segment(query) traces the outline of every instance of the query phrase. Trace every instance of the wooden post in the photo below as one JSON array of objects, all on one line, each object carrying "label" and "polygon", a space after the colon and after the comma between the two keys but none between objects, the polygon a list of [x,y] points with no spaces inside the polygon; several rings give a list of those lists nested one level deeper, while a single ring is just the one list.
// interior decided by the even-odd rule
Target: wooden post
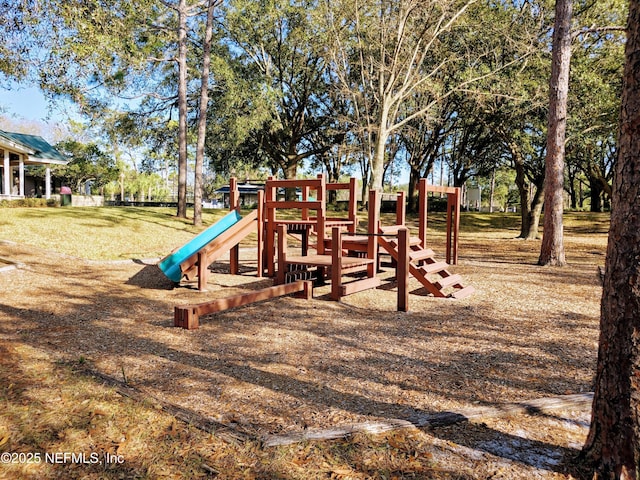
[{"label": "wooden post", "polygon": [[451,193],[447,193],[447,205],[446,228],[446,262],[451,265],[452,251],[452,232],[453,198]]},{"label": "wooden post", "polygon": [[341,231],[340,227],[336,226],[332,228],[331,245],[331,254],[332,258],[331,273],[331,298],[336,301],[340,300],[342,293],[341,285],[342,269],[342,246]]},{"label": "wooden post", "polygon": [[229,207],[230,211],[235,210],[240,210],[239,205],[239,193],[237,184],[237,180],[235,177],[231,177],[229,183]]},{"label": "wooden post", "polygon": [[198,286],[198,290],[202,292],[206,291],[208,279],[208,263],[207,255],[206,251],[200,250],[197,254],[197,266]]},{"label": "wooden post", "polygon": [[452,264],[457,265],[458,263],[458,249],[459,237],[458,239],[460,224],[461,203],[460,199],[461,195],[461,187],[456,187],[454,198],[454,208],[455,218],[453,224],[453,247]]},{"label": "wooden post", "polygon": [[447,193],[447,221],[446,244],[446,259],[447,263],[454,265],[458,263],[458,237],[460,218],[460,187],[455,187],[454,191],[450,193]]},{"label": "wooden post", "polygon": [[[236,210],[239,214],[240,210],[240,199],[237,181],[236,177],[231,177],[229,184],[230,211]],[[239,268],[239,244],[230,249],[230,273],[234,275],[238,274]]]},{"label": "wooden post", "polygon": [[197,307],[193,306],[188,306],[184,307],[174,307],[174,326],[179,327],[190,330],[199,328],[199,316],[197,311]]},{"label": "wooden post", "polygon": [[397,193],[396,208],[396,225],[405,225],[406,221],[406,199],[404,190]]},{"label": "wooden post", "polygon": [[403,227],[398,230],[398,258],[396,266],[397,294],[397,310],[405,312],[408,311],[408,307],[409,295],[408,291],[409,273],[409,236],[407,227]]},{"label": "wooden post", "polygon": [[353,235],[356,231],[357,225],[357,210],[358,206],[357,193],[357,179],[351,176],[349,184],[349,208],[348,219],[352,222],[349,226],[349,233]]},{"label": "wooden post", "polygon": [[303,282],[303,290],[294,294],[294,298],[298,298],[307,300],[311,300],[313,297],[313,280],[299,280],[295,283]]},{"label": "wooden post", "polygon": [[284,284],[286,280],[286,274],[287,266],[286,262],[287,250],[287,226],[282,224],[277,226],[278,242],[278,268],[276,277],[275,284]]},{"label": "wooden post", "polygon": [[379,222],[380,196],[377,190],[369,190],[368,209],[368,230],[367,257],[375,261],[367,267],[367,274],[370,278],[375,277],[379,266],[378,263],[378,242],[375,236],[379,231]]},{"label": "wooden post", "polygon": [[257,277],[262,277],[264,272],[264,224],[265,222],[264,213],[265,192],[259,189],[257,199],[257,273]]},{"label": "wooden post", "polygon": [[[304,185],[302,188],[302,201],[305,202],[309,200],[310,189],[308,185]],[[301,216],[302,220],[308,220],[309,218],[309,212],[308,208],[302,208],[301,211]]]},{"label": "wooden post", "polygon": [[[274,207],[266,207],[266,236],[265,257],[267,274],[269,277],[273,277],[275,273],[275,227],[276,211]],[[275,187],[270,186],[270,181],[275,179],[273,177],[269,177],[265,185],[266,204],[269,205],[277,199],[277,191]]]},{"label": "wooden post", "polygon": [[420,244],[421,248],[426,249],[427,220],[428,215],[427,214],[428,207],[427,182],[427,178],[421,178],[419,181],[419,228],[418,226],[419,232]]},{"label": "wooden post", "polygon": [[317,253],[321,255],[324,254],[325,247],[324,242],[325,238],[326,202],[326,177],[323,175],[319,176],[320,184],[317,191],[317,196],[316,200],[320,203],[320,207],[317,211]]}]

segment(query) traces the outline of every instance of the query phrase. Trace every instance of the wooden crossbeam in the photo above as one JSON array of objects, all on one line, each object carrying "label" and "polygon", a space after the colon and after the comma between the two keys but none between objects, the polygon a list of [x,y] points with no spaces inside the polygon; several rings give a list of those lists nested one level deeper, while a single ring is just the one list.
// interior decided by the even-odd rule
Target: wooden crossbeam
[{"label": "wooden crossbeam", "polygon": [[340,295],[345,296],[349,295],[366,290],[376,288],[381,285],[381,281],[379,277],[373,277],[371,278],[366,278],[359,280],[352,281],[348,283],[341,285],[340,290]]},{"label": "wooden crossbeam", "polygon": [[[426,192],[441,193],[449,194],[453,193],[457,192],[456,191],[459,187],[442,186],[432,185],[426,185]],[[426,179],[420,179],[423,180],[426,182]]]},{"label": "wooden crossbeam", "polygon": [[178,306],[174,307],[174,326],[189,329],[197,329],[199,325],[199,317],[202,316],[262,301],[281,296],[302,292],[304,298],[310,299],[312,295],[313,283],[310,281],[298,281],[293,283],[277,285],[252,292],[237,295],[197,304]]}]

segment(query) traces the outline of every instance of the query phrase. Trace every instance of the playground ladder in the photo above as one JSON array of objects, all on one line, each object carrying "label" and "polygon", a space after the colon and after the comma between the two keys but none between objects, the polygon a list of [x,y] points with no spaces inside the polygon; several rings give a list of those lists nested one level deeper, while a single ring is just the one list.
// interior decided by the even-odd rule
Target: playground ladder
[{"label": "playground ladder", "polygon": [[[453,274],[448,271],[449,264],[443,261],[438,261],[431,249],[423,248],[419,238],[409,238],[409,273],[421,283],[427,291],[436,297],[442,298],[449,297],[459,299],[464,298],[474,293],[475,289],[471,286],[464,286],[462,277],[458,274]],[[398,261],[398,246],[397,237],[389,237],[379,236],[378,241],[379,245],[387,251],[395,261]],[[396,234],[397,226],[379,228],[381,234]]]}]

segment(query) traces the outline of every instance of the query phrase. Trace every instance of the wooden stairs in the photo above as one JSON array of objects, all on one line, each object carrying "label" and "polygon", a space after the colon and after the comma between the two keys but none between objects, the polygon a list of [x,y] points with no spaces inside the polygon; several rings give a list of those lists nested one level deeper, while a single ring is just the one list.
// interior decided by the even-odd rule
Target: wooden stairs
[{"label": "wooden stairs", "polygon": [[[464,286],[462,277],[458,274],[453,274],[448,271],[449,264],[443,261],[438,261],[432,249],[426,249],[421,246],[421,240],[417,237],[409,237],[409,273],[421,283],[427,291],[436,297],[462,299],[474,293],[475,289],[471,286]],[[391,255],[394,260],[398,262],[398,247],[397,236],[391,236],[397,234],[398,226],[380,227],[380,233],[389,235],[388,237],[378,236],[378,244]]]}]

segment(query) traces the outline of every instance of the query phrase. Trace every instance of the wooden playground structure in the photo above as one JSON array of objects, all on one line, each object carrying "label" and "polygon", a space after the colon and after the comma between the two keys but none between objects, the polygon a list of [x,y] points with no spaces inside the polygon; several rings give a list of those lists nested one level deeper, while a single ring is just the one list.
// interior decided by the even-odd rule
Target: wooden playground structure
[{"label": "wooden playground structure", "polygon": [[[174,325],[188,329],[197,329],[200,316],[285,295],[293,294],[309,299],[313,294],[313,284],[331,283],[330,299],[338,301],[343,296],[380,286],[382,281],[378,275],[381,250],[390,255],[395,266],[398,295],[398,311],[408,311],[408,278],[413,275],[433,297],[461,299],[474,293],[473,287],[464,285],[460,275],[451,273],[449,268],[458,262],[458,235],[460,220],[460,188],[431,186],[422,178],[419,184],[419,216],[418,236],[411,236],[406,224],[406,205],[404,191],[397,194],[395,225],[383,226],[380,222],[380,193],[374,190],[369,192],[366,232],[358,232],[356,179],[352,178],[348,183],[328,183],[323,174],[314,179],[294,180],[268,179],[258,198],[257,208],[244,217],[239,217],[239,197],[236,179],[230,180],[230,209],[238,214],[229,221],[230,225],[213,232],[205,245],[177,260],[181,278],[198,281],[198,289],[204,291],[207,285],[209,266],[226,252],[230,252],[230,272],[235,275],[239,270],[239,244],[250,233],[257,233],[257,276],[273,277],[273,286],[244,294],[197,304],[175,306]],[[428,192],[447,194],[446,261],[438,260],[426,243]],[[348,191],[348,207],[345,218],[327,217],[327,192],[340,190]],[[300,254],[289,254],[288,237],[296,238],[300,245]],[[172,259],[171,255],[162,260],[161,265]]]}]

